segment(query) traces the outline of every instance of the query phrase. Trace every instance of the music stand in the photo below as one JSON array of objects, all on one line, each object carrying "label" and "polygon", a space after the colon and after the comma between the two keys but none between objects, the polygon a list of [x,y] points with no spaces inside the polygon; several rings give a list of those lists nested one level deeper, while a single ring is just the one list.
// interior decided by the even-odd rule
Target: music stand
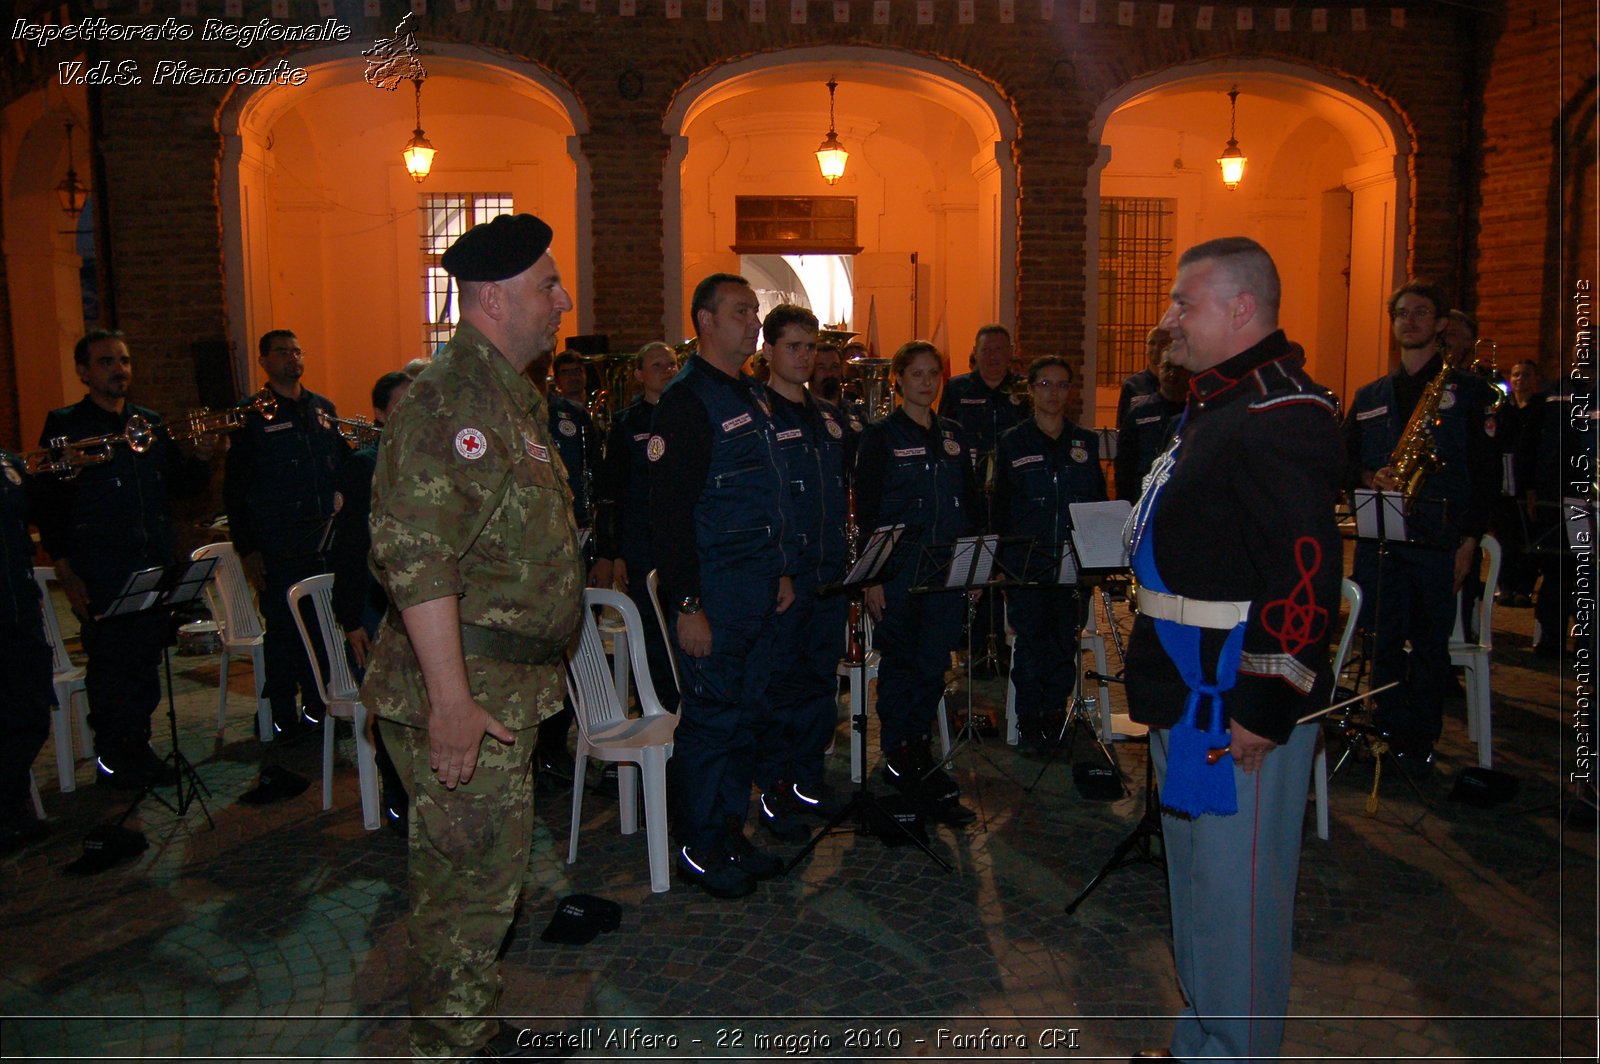
[{"label": "music stand", "polygon": [[[1081,890],[1065,907],[1064,913],[1071,916],[1088,896],[1115,870],[1133,864],[1159,864],[1166,872],[1163,828],[1159,792],[1153,769],[1153,751],[1147,749],[1145,780],[1143,790],[1144,805],[1139,818],[1131,832],[1118,843],[1108,859]],[[1109,676],[1093,671],[1086,671],[1084,676],[1100,682],[1125,683],[1125,678]]]},{"label": "music stand", "polygon": [[[1401,492],[1357,488],[1352,494],[1352,508],[1358,542],[1363,540],[1378,543],[1378,560],[1373,579],[1374,586],[1372,620],[1375,629],[1381,611],[1383,588],[1383,575],[1391,544],[1427,545],[1416,543],[1408,526],[1408,509]],[[1345,748],[1329,773],[1330,779],[1339,772],[1355,749],[1355,739],[1359,741],[1380,767],[1387,757],[1389,766],[1405,779],[1424,809],[1431,807],[1417,783],[1400,765],[1387,737],[1374,725],[1355,720],[1355,703],[1342,714],[1326,716],[1327,723],[1345,742]],[[1368,803],[1369,812],[1376,812],[1377,785],[1381,777],[1381,768],[1375,768],[1373,793]]]},{"label": "music stand", "polygon": [[[982,738],[977,728],[974,710],[974,664],[972,628],[978,605],[972,598],[972,591],[995,590],[1013,585],[1017,582],[1000,561],[1002,537],[993,534],[959,537],[950,544],[924,545],[916,574],[928,582],[910,588],[910,594],[929,594],[962,591],[968,596],[966,675],[967,714],[947,753],[924,774],[925,779],[940,768],[950,765],[958,752],[969,745],[981,745]],[[1005,540],[1007,545],[1019,545],[1028,542],[1024,536]],[[974,775],[978,801],[981,808],[981,781]],[[946,549],[951,553],[947,565],[938,560]]]},{"label": "music stand", "polygon": [[[856,758],[862,769],[855,793],[847,804],[814,834],[787,865],[784,872],[792,870],[810,854],[823,838],[844,830],[860,836],[874,836],[873,824],[891,825],[949,874],[953,867],[919,837],[885,809],[868,788],[870,774],[866,768],[867,699],[866,658],[864,652],[858,660],[849,660],[854,690],[861,692],[861,697],[851,699],[851,741],[855,746]],[[819,598],[848,593],[855,606],[851,643],[856,646],[864,646],[863,595],[866,588],[883,583],[893,572],[891,561],[908,526],[897,524],[880,527],[871,533],[856,562],[839,582],[822,586],[818,591]],[[842,829],[841,825],[853,816],[856,820],[853,828]]]},{"label": "music stand", "polygon": [[176,611],[198,602],[218,562],[213,558],[141,570],[132,574],[105,610],[95,619],[148,615],[152,623],[161,623],[163,635],[162,648],[172,752],[163,761],[171,760],[176,776],[176,805],[157,792],[154,780],[148,781],[116,824],[120,826],[147,796],[152,796],[181,818],[186,816],[191,804],[198,802],[210,826],[215,826],[201,795],[210,796],[209,790],[180,749],[169,651],[176,641]]},{"label": "music stand", "polygon": [[[1046,552],[1051,569],[1048,580],[1028,583],[1030,587],[1060,588],[1071,587],[1082,591],[1088,610],[1094,609],[1094,587],[1107,577],[1128,571],[1128,560],[1122,532],[1132,508],[1127,499],[1105,502],[1069,503],[1069,537]],[[1053,745],[1028,790],[1032,792],[1063,748],[1070,759],[1080,729],[1086,731],[1110,767],[1121,776],[1120,764],[1102,736],[1090,710],[1096,701],[1085,697],[1081,646],[1073,647],[1074,684],[1067,714]],[[1040,575],[1038,567],[1028,564],[1023,571],[1030,575]]]}]

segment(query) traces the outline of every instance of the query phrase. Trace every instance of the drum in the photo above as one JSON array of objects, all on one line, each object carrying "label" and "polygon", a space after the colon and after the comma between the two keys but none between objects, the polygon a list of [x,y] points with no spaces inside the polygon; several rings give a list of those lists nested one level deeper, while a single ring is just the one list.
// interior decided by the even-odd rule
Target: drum
[{"label": "drum", "polygon": [[200,620],[181,625],[178,630],[177,653],[181,656],[199,656],[218,654],[221,649],[221,636],[219,624],[213,620]]}]

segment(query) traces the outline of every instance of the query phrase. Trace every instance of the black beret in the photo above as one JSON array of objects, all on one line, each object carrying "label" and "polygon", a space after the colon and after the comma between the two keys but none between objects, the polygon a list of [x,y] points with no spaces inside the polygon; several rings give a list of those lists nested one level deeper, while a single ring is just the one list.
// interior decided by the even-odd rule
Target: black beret
[{"label": "black beret", "polygon": [[462,235],[444,253],[440,261],[446,271],[460,281],[487,282],[503,280],[517,275],[528,269],[549,249],[553,232],[546,223],[531,214],[522,213],[514,215],[500,215],[488,223],[475,226]]}]

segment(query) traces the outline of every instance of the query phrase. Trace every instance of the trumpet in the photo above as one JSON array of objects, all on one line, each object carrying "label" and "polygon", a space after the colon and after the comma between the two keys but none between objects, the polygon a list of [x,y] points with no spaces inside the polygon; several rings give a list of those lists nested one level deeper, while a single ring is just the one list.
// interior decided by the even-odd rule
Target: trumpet
[{"label": "trumpet", "polygon": [[269,422],[277,416],[277,396],[269,387],[264,387],[239,406],[217,410],[202,408],[190,411],[168,431],[173,440],[190,441],[234,431],[243,426],[248,414],[253,411]]},{"label": "trumpet", "polygon": [[348,418],[335,417],[331,419],[343,439],[357,450],[378,445],[383,430],[370,419],[360,416]]},{"label": "trumpet", "polygon": [[82,469],[106,463],[113,459],[113,446],[123,443],[135,453],[144,453],[155,440],[156,430],[149,420],[138,414],[132,414],[122,432],[75,440],[64,437],[52,437],[44,448],[21,454],[25,472],[31,475],[51,474],[71,478],[77,476]]}]

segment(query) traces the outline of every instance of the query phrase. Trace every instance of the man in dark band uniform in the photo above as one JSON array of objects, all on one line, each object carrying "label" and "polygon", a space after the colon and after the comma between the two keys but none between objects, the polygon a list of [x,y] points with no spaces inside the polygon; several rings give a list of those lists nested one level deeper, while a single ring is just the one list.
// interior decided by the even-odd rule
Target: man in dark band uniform
[{"label": "man in dark band uniform", "polygon": [[327,570],[321,542],[333,513],[339,470],[349,451],[333,420],[337,415],[333,403],[303,386],[304,353],[294,332],[277,328],[264,334],[259,341],[259,361],[278,407],[270,421],[252,408],[242,428],[233,434],[225,463],[224,496],[231,538],[248,577],[258,590],[259,606],[265,626],[265,679],[262,692],[270,702],[275,730],[288,738],[298,734],[322,718],[323,708],[310,665],[287,603],[286,593],[294,583]]},{"label": "man in dark band uniform", "polygon": [[1133,502],[1139,498],[1143,478],[1156,458],[1165,448],[1171,426],[1184,408],[1190,374],[1166,357],[1161,357],[1157,370],[1158,390],[1134,397],[1118,417],[1118,442],[1115,470],[1117,498]]},{"label": "man in dark band uniform", "polygon": [[743,277],[715,273],[698,284],[690,307],[700,349],[668,387],[658,404],[648,447],[653,542],[663,546],[658,558],[663,603],[674,635],[683,689],[670,774],[680,875],[718,898],[749,895],[757,881],[781,874],[782,861],[756,848],[744,834],[756,753],[756,737],[766,718],[776,616],[792,599],[782,547],[788,504],[776,453],[776,433],[765,388],[740,369],[755,349],[760,324],[757,297]]},{"label": "man in dark band uniform", "polygon": [[596,484],[595,567],[591,574],[591,585],[617,588],[630,596],[640,612],[651,679],[664,707],[676,710],[679,699],[667,648],[648,593],[647,578],[656,565],[650,532],[650,498],[648,445],[655,408],[675,373],[674,351],[666,343],[649,343],[638,353],[634,375],[639,395],[612,419]]},{"label": "man in dark band uniform", "polygon": [[1269,1059],[1277,1057],[1289,995],[1292,924],[1300,846],[1317,724],[1296,722],[1326,701],[1331,686],[1327,639],[1338,613],[1342,550],[1334,515],[1342,469],[1335,400],[1311,379],[1277,324],[1280,285],[1273,261],[1255,241],[1233,236],[1201,244],[1183,253],[1163,326],[1174,336],[1170,358],[1194,373],[1187,412],[1172,445],[1157,461],[1130,524],[1132,565],[1139,583],[1138,612],[1126,661],[1130,715],[1151,727],[1151,753],[1160,777],[1175,962],[1187,1006],[1177,1019],[1170,1055],[1184,1059]]},{"label": "man in dark band uniform", "polygon": [[768,388],[791,512],[783,547],[795,602],[778,617],[768,725],[759,741],[755,771],[763,825],[783,839],[805,835],[804,816],[831,816],[839,806],[823,789],[824,752],[838,723],[837,666],[845,651],[848,603],[844,595],[818,598],[818,589],[844,577],[847,506],[845,476],[849,434],[841,411],[807,391],[816,345],[818,319],[807,309],[785,303],[771,310],[763,324],[765,342],[762,352],[771,370]]},{"label": "man in dark band uniform", "polygon": [[[1390,545],[1380,564],[1379,546],[1368,540],[1358,544],[1353,575],[1364,591],[1363,613],[1377,617],[1372,682],[1375,688],[1397,680],[1402,685],[1376,697],[1375,722],[1391,734],[1391,745],[1408,773],[1426,775],[1442,728],[1442,698],[1451,678],[1448,643],[1457,613],[1457,594],[1469,573],[1478,570],[1478,546],[1499,493],[1500,463],[1496,446],[1485,425],[1491,389],[1481,377],[1460,367],[1452,371],[1439,400],[1437,416],[1426,431],[1443,463],[1407,504],[1407,543]],[[1349,486],[1401,490],[1389,460],[1427,386],[1443,369],[1438,339],[1448,323],[1449,306],[1441,288],[1413,279],[1390,297],[1389,310],[1401,354],[1396,370],[1357,391],[1343,426]]]},{"label": "man in dark band uniform", "polygon": [[[43,547],[53,559],[64,590],[81,623],[88,660],[86,686],[100,778],[135,790],[150,779],[165,783],[176,776],[150,749],[151,717],[162,696],[158,662],[168,633],[146,615],[99,619],[131,574],[142,569],[173,564],[177,545],[168,498],[198,493],[207,485],[207,462],[184,457],[174,446],[154,411],[128,403],[133,363],[121,332],[94,330],[79,341],[74,350],[75,368],[89,391],[80,403],[49,412],[41,436],[41,446],[57,438],[72,440],[137,433],[140,418],[149,429],[149,445],[139,452],[120,442],[108,447],[111,460],[84,468],[75,477],[43,476],[33,479],[34,511]],[[209,442],[196,449],[209,457]]]},{"label": "man in dark band uniform", "polygon": [[938,415],[958,422],[969,450],[969,459],[976,469],[981,458],[991,453],[1000,434],[1023,420],[1025,413],[1018,397],[1012,391],[1022,380],[1009,369],[1013,345],[1010,333],[1003,325],[989,324],[980,328],[976,334],[973,350],[974,369],[968,373],[953,377],[947,382],[939,400]]}]

